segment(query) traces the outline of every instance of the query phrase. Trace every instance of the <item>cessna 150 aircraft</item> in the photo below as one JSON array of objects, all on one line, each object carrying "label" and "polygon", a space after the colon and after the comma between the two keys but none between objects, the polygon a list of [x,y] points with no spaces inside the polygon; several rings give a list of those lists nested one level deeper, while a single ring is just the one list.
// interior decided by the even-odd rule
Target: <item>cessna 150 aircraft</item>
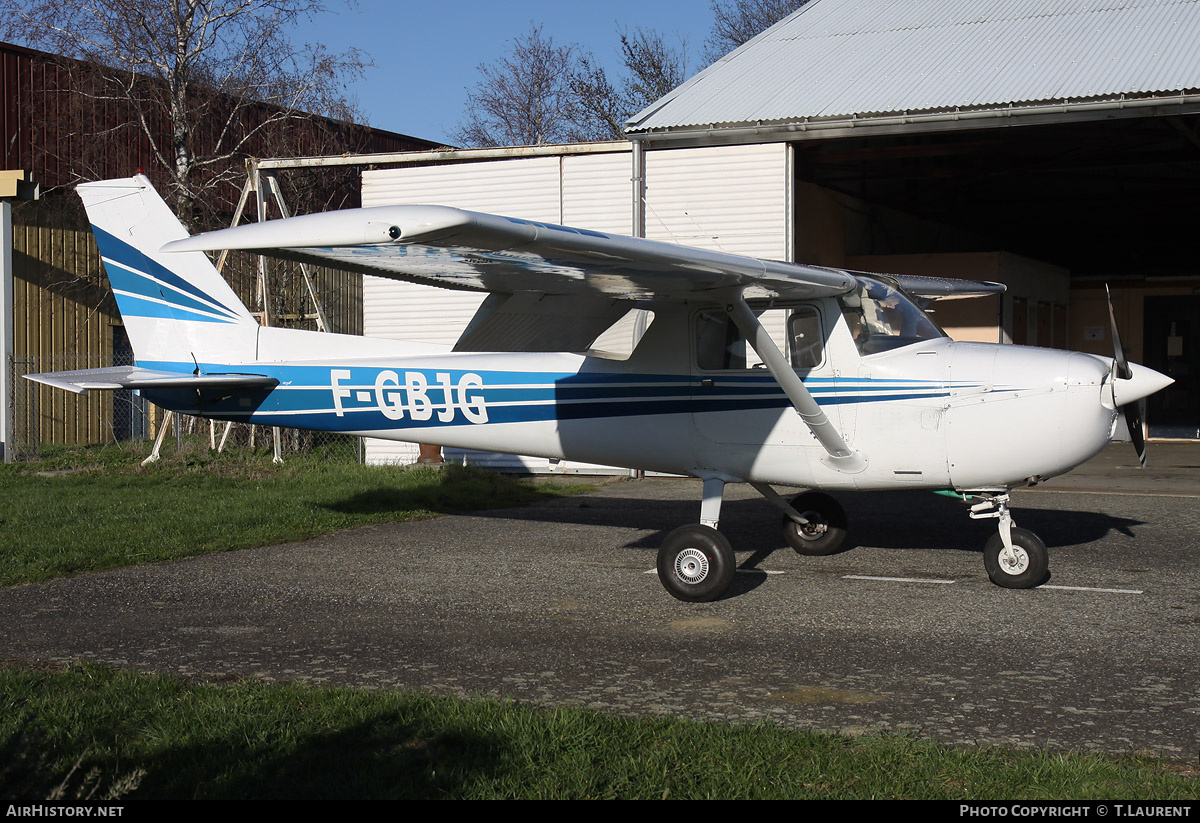
[{"label": "cessna 150 aircraft", "polygon": [[[717,529],[725,483],[748,482],[782,511],[785,539],[800,555],[836,552],[848,524],[839,503],[819,490],[785,500],[772,486],[854,490],[916,489],[957,490],[970,501],[970,516],[998,518],[998,530],[983,550],[987,573],[998,586],[1037,587],[1048,575],[1047,548],[1037,536],[1012,524],[1008,491],[1067,471],[1097,454],[1115,436],[1122,407],[1141,451],[1137,401],[1171,383],[1168,377],[1126,361],[1117,342],[1115,358],[1029,347],[951,341],[922,310],[931,298],[999,292],[998,284],[903,276],[880,276],[771,261],[437,206],[398,205],[292,217],[190,237],[143,176],[79,186],[136,357],[136,366],[34,375],[32,379],[71,390],[138,389],[162,407],[211,418],[582,461],[696,476],[704,482],[699,522],[672,530],[658,551],[659,580],[678,599],[703,602],[721,597],[732,580],[736,562],[729,542]],[[236,249],[449,288],[489,292],[455,347],[259,326],[203,252]],[[601,333],[634,309],[650,310],[654,318],[627,358],[589,350]]]}]

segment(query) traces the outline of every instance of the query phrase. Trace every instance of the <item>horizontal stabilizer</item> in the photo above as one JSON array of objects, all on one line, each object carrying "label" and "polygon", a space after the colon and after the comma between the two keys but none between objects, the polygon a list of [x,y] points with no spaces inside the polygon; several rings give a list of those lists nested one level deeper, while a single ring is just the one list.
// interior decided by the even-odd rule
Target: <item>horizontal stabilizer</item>
[{"label": "horizontal stabilizer", "polygon": [[189,389],[220,388],[249,390],[254,389],[271,389],[280,382],[275,378],[262,375],[229,373],[209,374],[192,374],[152,370],[129,365],[103,368],[54,372],[26,375],[30,380],[81,394],[93,389],[107,390],[162,389],[184,388]]}]

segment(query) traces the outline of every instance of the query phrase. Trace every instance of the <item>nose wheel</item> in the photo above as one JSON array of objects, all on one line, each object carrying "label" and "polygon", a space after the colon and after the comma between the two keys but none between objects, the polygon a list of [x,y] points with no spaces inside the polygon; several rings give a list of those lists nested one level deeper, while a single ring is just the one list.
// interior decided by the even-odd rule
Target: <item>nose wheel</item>
[{"label": "nose wheel", "polygon": [[989,539],[984,549],[984,564],[990,580],[998,586],[1014,589],[1026,589],[1040,586],[1048,577],[1048,552],[1044,543],[1035,533],[1014,525],[1008,506],[1009,494],[981,494],[982,501],[971,506],[969,514],[973,519],[998,518],[998,532]]},{"label": "nose wheel", "polygon": [[986,544],[984,551],[985,568],[992,582],[1001,587],[1019,589],[1033,588],[1041,584],[1048,575],[1048,551],[1042,540],[1035,533],[1014,526],[1010,530],[1010,545],[1006,547],[1000,534],[993,535]]}]

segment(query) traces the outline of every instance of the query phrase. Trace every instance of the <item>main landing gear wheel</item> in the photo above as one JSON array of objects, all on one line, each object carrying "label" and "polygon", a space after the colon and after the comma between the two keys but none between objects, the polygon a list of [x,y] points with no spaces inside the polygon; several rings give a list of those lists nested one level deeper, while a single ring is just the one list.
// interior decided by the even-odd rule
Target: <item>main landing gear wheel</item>
[{"label": "main landing gear wheel", "polygon": [[736,563],[731,544],[720,532],[710,527],[696,524],[679,527],[668,535],[658,553],[657,568],[660,581],[666,590],[677,599],[688,602],[706,602],[718,599],[726,591],[734,576]]},{"label": "main landing gear wheel", "polygon": [[1044,582],[1048,573],[1048,550],[1037,534],[1022,528],[1012,526],[1010,535],[1012,551],[1006,551],[1000,534],[995,534],[988,541],[984,550],[985,567],[992,582],[1001,587],[1016,589],[1034,588]]},{"label": "main landing gear wheel", "polygon": [[786,541],[798,554],[812,556],[830,555],[836,553],[842,545],[846,534],[847,520],[842,506],[833,498],[826,494],[818,492],[806,492],[795,497],[791,502],[792,507],[809,522],[804,526],[785,515],[783,519],[783,530]]}]

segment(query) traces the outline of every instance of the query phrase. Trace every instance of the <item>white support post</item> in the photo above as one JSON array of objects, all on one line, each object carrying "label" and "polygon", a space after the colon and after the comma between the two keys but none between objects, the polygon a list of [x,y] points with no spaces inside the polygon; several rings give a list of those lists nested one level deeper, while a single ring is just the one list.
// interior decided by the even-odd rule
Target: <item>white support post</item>
[{"label": "white support post", "polygon": [[[261,325],[270,327],[269,293],[265,258],[259,254],[257,263],[258,277],[258,294],[262,310]],[[261,172],[256,168],[252,174],[252,178],[256,196],[256,217],[258,222],[265,222],[267,202],[264,196]]]},{"label": "white support post", "polygon": [[645,237],[645,220],[646,162],[644,145],[638,140],[632,141],[631,164],[632,199],[631,224],[631,235],[635,237]]},{"label": "white support post", "polygon": [[14,303],[12,250],[13,246],[12,211],[11,199],[30,200],[39,200],[39,185],[27,180],[27,173],[22,170],[0,170],[0,460],[6,463],[12,462],[13,452],[12,360],[14,354],[13,309]]},{"label": "white support post", "polygon": [[168,410],[160,423],[160,428],[150,455],[142,461],[141,465],[145,466],[160,459],[160,450],[170,423],[173,421],[174,415],[173,411]]},{"label": "white support post", "polygon": [[0,455],[5,463],[12,462],[13,411],[12,400],[12,361],[14,352],[13,311],[13,265],[12,256],[13,240],[11,203],[4,198],[0,203]]}]

